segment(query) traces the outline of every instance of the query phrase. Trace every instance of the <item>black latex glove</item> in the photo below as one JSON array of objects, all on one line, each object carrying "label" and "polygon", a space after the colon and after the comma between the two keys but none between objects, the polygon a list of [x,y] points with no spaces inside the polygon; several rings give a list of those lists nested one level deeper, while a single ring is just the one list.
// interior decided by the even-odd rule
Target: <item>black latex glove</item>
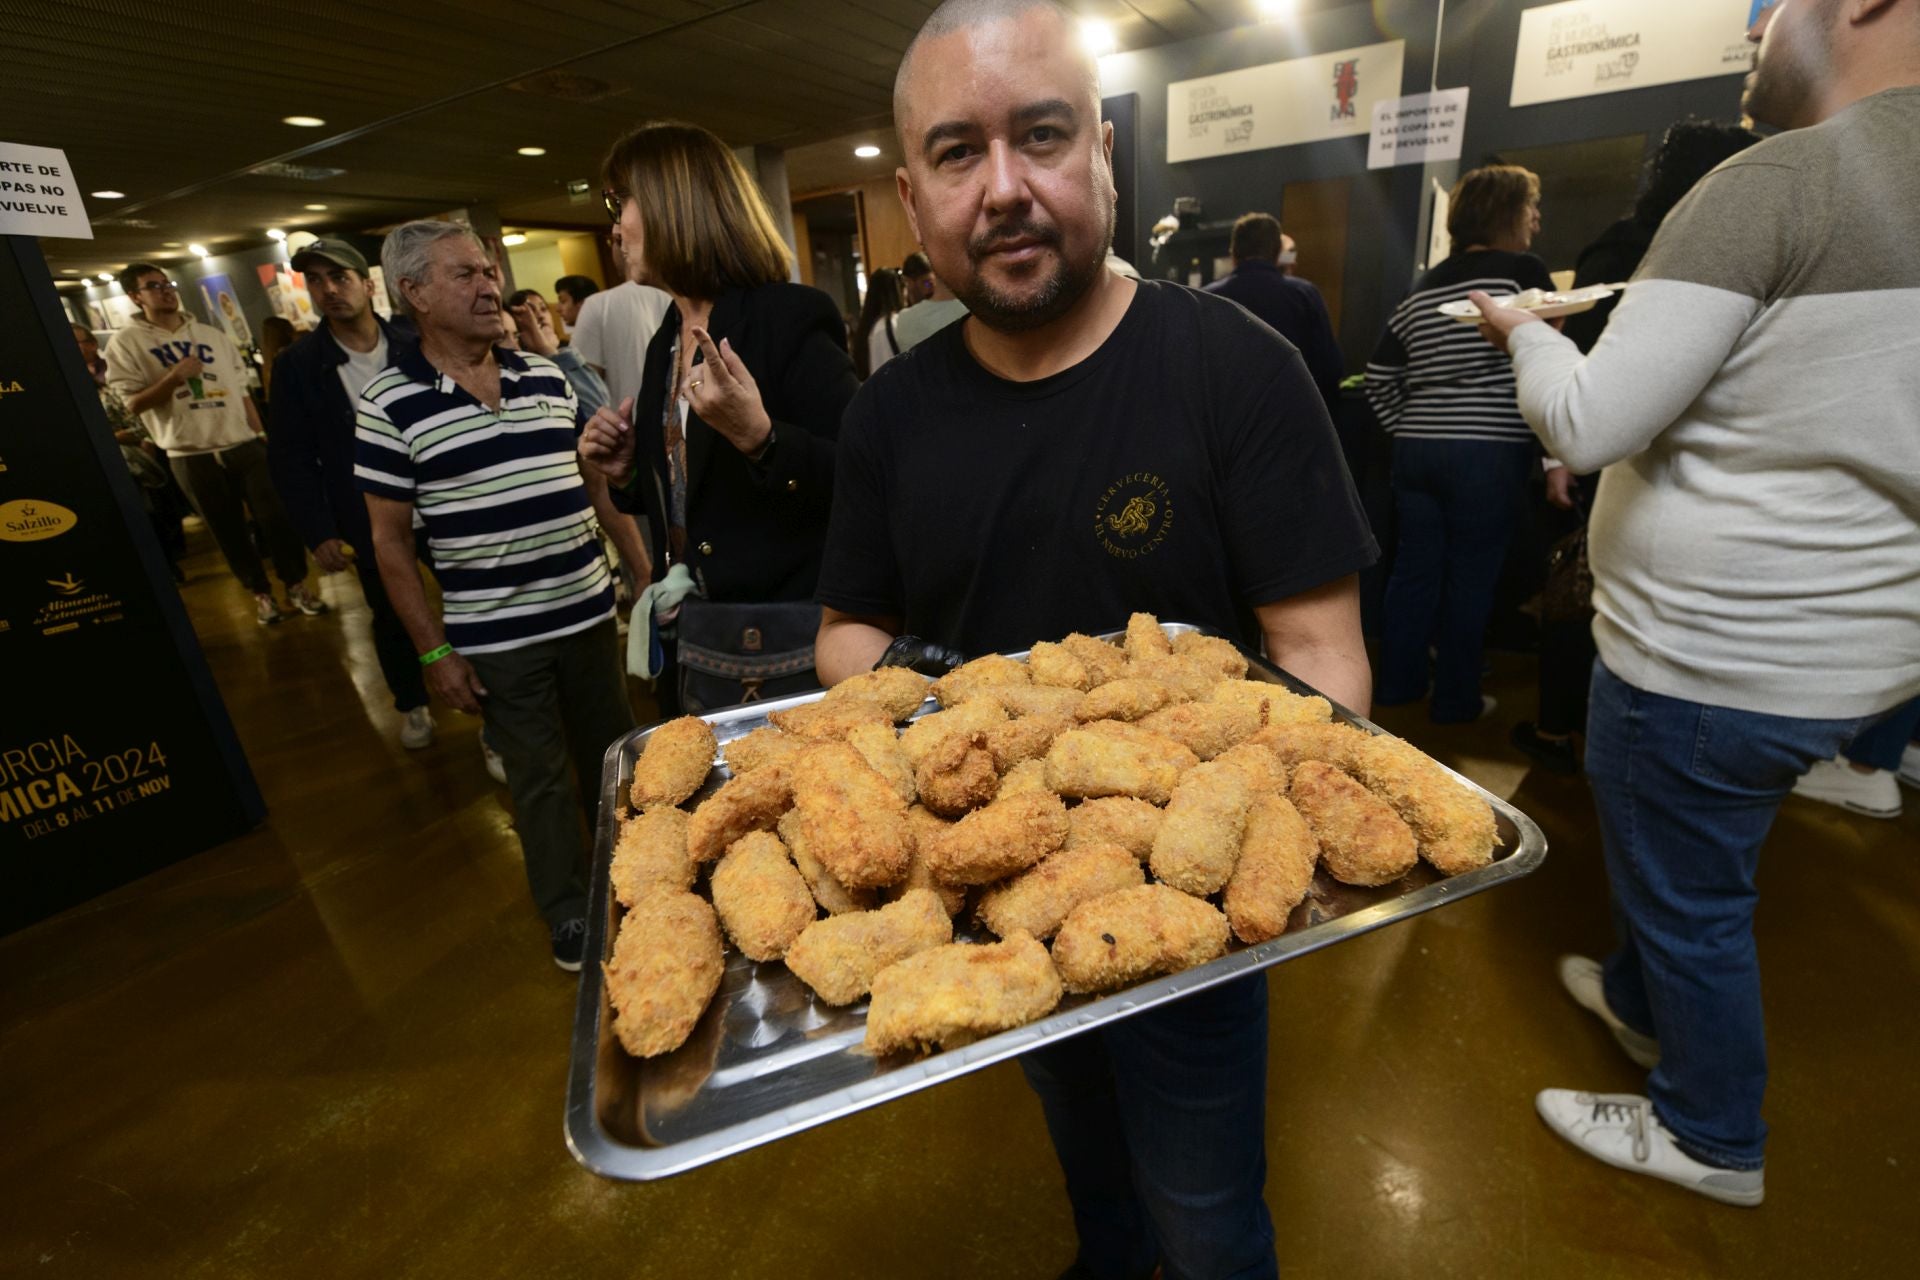
[{"label": "black latex glove", "polygon": [[903,635],[894,639],[874,667],[905,667],[923,675],[937,678],[966,662],[965,654],[916,636]]}]

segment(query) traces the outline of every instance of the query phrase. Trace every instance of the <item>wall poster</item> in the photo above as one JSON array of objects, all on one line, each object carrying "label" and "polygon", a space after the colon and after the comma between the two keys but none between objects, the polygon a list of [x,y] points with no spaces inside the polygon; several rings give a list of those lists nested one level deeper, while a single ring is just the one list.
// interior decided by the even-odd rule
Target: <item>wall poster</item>
[{"label": "wall poster", "polygon": [[1401,97],[1405,42],[1392,41],[1239,70],[1168,85],[1167,160],[1176,162],[1352,136],[1368,135],[1376,103]]},{"label": "wall poster", "polygon": [[1510,100],[1515,107],[1749,71],[1755,48],[1745,40],[1753,0],[1570,0],[1527,10],[1522,14]]}]

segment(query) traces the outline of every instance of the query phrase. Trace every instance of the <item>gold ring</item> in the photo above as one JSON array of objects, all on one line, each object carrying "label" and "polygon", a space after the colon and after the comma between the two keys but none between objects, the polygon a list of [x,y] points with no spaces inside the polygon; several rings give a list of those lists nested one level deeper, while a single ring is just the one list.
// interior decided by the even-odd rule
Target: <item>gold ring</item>
[{"label": "gold ring", "polygon": [[692,379],[688,385],[690,390],[697,389],[703,385],[703,379]]}]

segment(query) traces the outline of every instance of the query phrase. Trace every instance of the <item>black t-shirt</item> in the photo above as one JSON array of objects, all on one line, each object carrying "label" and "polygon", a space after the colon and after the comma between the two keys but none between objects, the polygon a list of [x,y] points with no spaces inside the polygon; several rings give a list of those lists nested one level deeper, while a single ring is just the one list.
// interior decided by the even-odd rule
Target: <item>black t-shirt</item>
[{"label": "black t-shirt", "polygon": [[1378,556],[1327,413],[1298,353],[1237,305],[1166,282],[1142,281],[1121,323],[1092,357],[1058,374],[1025,384],[997,378],[973,360],[956,323],[885,363],[849,405],[840,437],[833,508],[817,599],[844,613],[900,617],[907,632],[973,653],[1016,650],[1075,631],[1116,631],[1136,609],[1257,641],[1252,606],[1278,601],[1364,568]]}]

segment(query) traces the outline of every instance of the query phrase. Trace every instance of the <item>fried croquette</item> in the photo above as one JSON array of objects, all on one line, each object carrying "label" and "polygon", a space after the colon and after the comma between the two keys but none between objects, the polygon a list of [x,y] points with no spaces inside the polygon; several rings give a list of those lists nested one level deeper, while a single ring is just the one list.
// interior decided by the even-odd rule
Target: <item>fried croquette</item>
[{"label": "fried croquette", "polygon": [[802,825],[791,809],[778,823],[778,832],[795,865],[819,906],[831,915],[871,909],[875,904],[875,891],[871,889],[852,890],[841,884],[808,849]]},{"label": "fried croquette", "polygon": [[769,764],[729,780],[695,809],[688,826],[688,850],[695,863],[717,860],[736,841],[750,832],[771,830],[792,805],[792,770],[787,764]]},{"label": "fried croquette", "polygon": [[1226,951],[1229,929],[1227,918],[1209,903],[1164,884],[1149,884],[1113,892],[1079,905],[1067,916],[1053,942],[1052,957],[1067,990],[1076,993],[1108,991],[1149,976],[1180,971],[1214,960]]},{"label": "fried croquette", "polygon": [[1332,719],[1331,703],[1319,695],[1305,696],[1296,694],[1280,684],[1256,680],[1228,679],[1213,686],[1209,696],[1212,702],[1245,705],[1264,710],[1266,725],[1318,723],[1326,723]]},{"label": "fried croquette", "polygon": [[1248,944],[1268,941],[1285,931],[1290,914],[1308,892],[1319,856],[1319,847],[1308,825],[1288,799],[1276,794],[1257,795],[1248,812],[1239,858],[1221,901],[1235,937]]},{"label": "fried croquette", "polygon": [[1110,892],[1141,884],[1145,878],[1140,862],[1130,851],[1120,845],[1108,843],[1064,848],[1048,856],[1031,868],[985,891],[974,913],[982,924],[1001,938],[1021,930],[1043,940],[1051,937],[1074,907]]},{"label": "fried croquette", "polygon": [[1044,946],[1030,935],[1018,934],[994,944],[951,943],[932,948],[882,969],[874,978],[864,1046],[877,1056],[909,1048],[952,1047],[1031,1022],[1053,1011],[1062,995],[1061,979]]},{"label": "fried croquette", "polygon": [[762,962],[781,958],[803,929],[816,919],[818,910],[812,893],[778,837],[770,832],[754,832],[735,842],[714,868],[709,885],[712,903],[726,933],[738,949],[751,960]]},{"label": "fried croquette", "polygon": [[1167,802],[1181,774],[1199,762],[1190,750],[1161,736],[1140,731],[1125,733],[1114,730],[1132,726],[1090,727],[1068,731],[1057,738],[1046,756],[1048,785],[1058,794],[1072,797],[1133,796],[1159,805]]},{"label": "fried croquette", "polygon": [[658,726],[648,737],[634,767],[630,796],[633,807],[640,810],[678,805],[693,795],[707,781],[718,745],[711,727],[696,717],[682,717]]},{"label": "fried croquette", "polygon": [[1065,807],[1056,794],[1027,792],[1000,799],[972,812],[932,838],[924,848],[928,869],[937,880],[950,885],[983,885],[1029,868],[1064,845],[1069,824]]},{"label": "fried croquette", "polygon": [[679,808],[655,808],[622,823],[611,860],[610,883],[621,905],[631,908],[650,890],[660,888],[687,891],[693,884],[697,870],[688,852],[689,815]]},{"label": "fried croquette", "polygon": [[854,728],[863,724],[891,727],[893,721],[890,711],[879,702],[868,698],[847,696],[830,702],[822,700],[768,713],[768,720],[789,734],[814,742],[842,742]]},{"label": "fried croquette", "polygon": [[957,916],[965,905],[967,894],[965,886],[950,886],[936,879],[927,861],[926,851],[931,842],[954,825],[916,804],[908,809],[908,825],[916,843],[905,877],[898,884],[882,891],[884,898],[895,901],[913,888],[927,888],[936,893],[949,916]]},{"label": "fried croquette", "polygon": [[1126,625],[1123,645],[1125,653],[1130,662],[1137,662],[1147,657],[1172,654],[1173,650],[1171,643],[1156,617],[1150,613],[1136,612],[1130,616]]},{"label": "fried croquette", "polygon": [[1040,717],[1074,719],[1086,695],[1078,690],[1053,686],[1031,685],[1000,685],[980,690],[969,697],[994,701],[1002,705],[1011,717]]},{"label": "fried croquette", "polygon": [[1147,862],[1164,816],[1164,811],[1154,804],[1129,796],[1113,796],[1084,800],[1069,809],[1068,848],[1097,844],[1116,844],[1125,848],[1141,863]]},{"label": "fried croquette", "polygon": [[1321,850],[1321,860],[1330,875],[1343,883],[1375,887],[1395,881],[1414,867],[1418,855],[1415,838],[1405,822],[1381,799],[1336,767],[1319,760],[1305,760],[1293,770],[1289,795],[1292,803],[1311,828]]},{"label": "fried croquette", "polygon": [[1499,839],[1493,811],[1483,800],[1445,771],[1439,764],[1400,738],[1372,735],[1349,754],[1348,767],[1356,779],[1387,802],[1415,834],[1421,856],[1444,875],[1454,875],[1489,864]]},{"label": "fried croquette", "polygon": [[916,770],[936,744],[951,734],[969,734],[985,731],[1008,720],[1007,710],[993,697],[977,697],[952,708],[921,717],[903,730],[899,739],[902,750]]},{"label": "fried croquette", "polygon": [[855,749],[843,743],[827,743],[812,748],[792,765],[793,808],[809,852],[849,889],[871,888],[893,883],[905,874],[914,843],[905,815],[907,807],[892,786],[866,763]]},{"label": "fried croquette", "polygon": [[1172,639],[1172,652],[1177,656],[1203,660],[1217,666],[1225,678],[1238,680],[1244,677],[1248,669],[1248,659],[1232,642],[1222,637],[1195,632],[1183,632]]},{"label": "fried croquette", "polygon": [[1159,681],[1127,676],[1096,687],[1087,693],[1076,711],[1076,718],[1083,723],[1107,719],[1137,721],[1175,701],[1174,689]]},{"label": "fried croquette", "polygon": [[809,741],[771,727],[763,727],[723,744],[722,758],[731,775],[736,777],[772,763],[788,763],[809,745]]},{"label": "fried croquette", "polygon": [[1345,723],[1272,724],[1250,736],[1246,741],[1272,751],[1289,777],[1296,766],[1305,761],[1320,761],[1344,770],[1354,750],[1365,743],[1370,735]]},{"label": "fried croquette", "polygon": [[942,707],[952,707],[965,701],[975,693],[1001,685],[1026,685],[1031,683],[1031,674],[1024,662],[998,654],[988,654],[965,663],[934,682],[933,692]]},{"label": "fried croquette", "polygon": [[1020,761],[1015,764],[1002,775],[997,796],[1002,797],[1027,792],[1040,792],[1051,794],[1051,788],[1047,786],[1044,756]]},{"label": "fried croquette", "polygon": [[931,693],[932,683],[930,679],[905,667],[889,666],[878,668],[847,679],[829,689],[821,701],[864,700],[879,703],[895,722],[905,722],[922,706]]},{"label": "fried croquette", "polygon": [[673,1051],[686,1041],[718,987],[725,966],[721,938],[715,911],[705,900],[689,892],[663,890],[649,894],[624,916],[611,959],[605,966],[606,987],[613,1012],[613,1030],[626,1052],[638,1057],[653,1057]]},{"label": "fried croquette", "polygon": [[943,817],[956,818],[991,801],[997,793],[1000,783],[999,770],[984,733],[950,735],[939,742],[921,762],[914,778],[920,801],[927,809]]},{"label": "fried croquette", "polygon": [[1141,727],[1182,743],[1203,761],[1211,759],[1244,741],[1261,727],[1260,713],[1254,708],[1234,703],[1206,702],[1187,702],[1166,707],[1152,713],[1138,721]]},{"label": "fried croquette", "polygon": [[1069,717],[1046,715],[1023,715],[1006,723],[993,725],[982,736],[997,766],[1003,773],[1021,762],[1042,759],[1060,734],[1073,727],[1074,723]]},{"label": "fried croquette", "polygon": [[1245,773],[1256,794],[1284,794],[1287,784],[1287,774],[1272,751],[1249,741],[1229,749],[1214,758],[1214,763],[1231,766]]},{"label": "fried croquette", "polygon": [[1061,687],[1074,690],[1084,691],[1091,688],[1095,682],[1085,664],[1061,644],[1049,642],[1040,642],[1033,645],[1027,660],[1032,682],[1036,685]]},{"label": "fried croquette", "polygon": [[1068,635],[1060,641],[1060,646],[1083,664],[1091,678],[1091,685],[1097,685],[1126,675],[1127,654],[1119,645],[1088,635],[1076,632]]},{"label": "fried croquette", "polygon": [[1174,789],[1150,856],[1150,867],[1157,880],[1186,893],[1204,897],[1218,891],[1229,881],[1238,858],[1248,812],[1254,793],[1247,773],[1231,766],[1207,763],[1186,772]]},{"label": "fried croquette", "polygon": [[1131,662],[1128,671],[1128,677],[1155,680],[1167,686],[1173,693],[1175,702],[1208,700],[1212,692],[1225,678],[1215,663],[1206,657],[1168,655],[1151,655]]},{"label": "fried croquette", "polygon": [[904,803],[912,804],[917,796],[913,766],[900,745],[898,735],[890,725],[863,724],[855,726],[848,734],[846,740],[878,774],[888,781]]},{"label": "fried croquette", "polygon": [[878,971],[918,953],[952,942],[952,923],[938,896],[922,887],[906,891],[897,901],[875,910],[831,917],[810,923],[784,954],[787,968],[827,1003],[846,1006],[867,994]]}]

